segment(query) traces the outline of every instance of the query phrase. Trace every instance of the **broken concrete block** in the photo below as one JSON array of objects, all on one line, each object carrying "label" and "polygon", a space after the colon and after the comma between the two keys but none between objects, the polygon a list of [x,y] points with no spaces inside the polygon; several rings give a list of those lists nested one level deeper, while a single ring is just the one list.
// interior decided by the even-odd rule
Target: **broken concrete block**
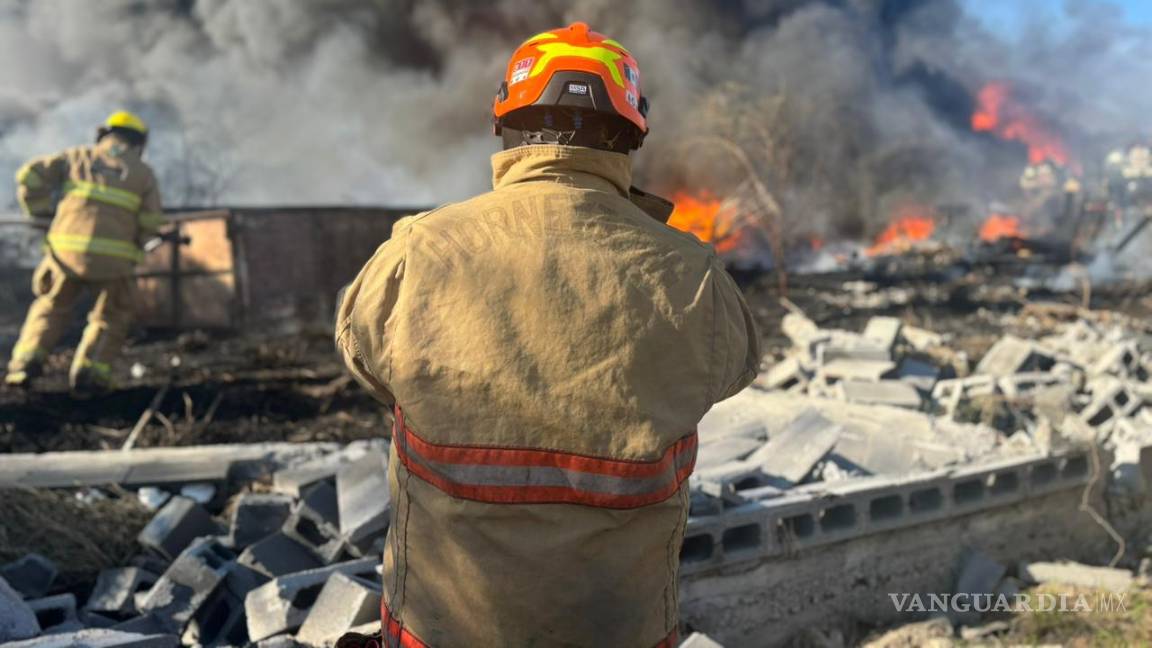
[{"label": "broken concrete block", "polygon": [[271,493],[263,494],[250,493],[244,495],[238,500],[231,519],[230,534],[232,545],[237,549],[243,549],[279,531],[290,516],[293,500],[289,495]]},{"label": "broken concrete block", "polygon": [[[770,438],[768,442],[749,456],[746,462],[758,467],[764,474],[784,480],[786,487],[800,482],[812,471],[813,467],[831,451],[839,439],[842,428],[827,419],[814,409],[807,409],[795,418],[779,433]],[[766,484],[781,487],[778,483]]]},{"label": "broken concrete block", "polygon": [[98,575],[96,584],[84,608],[96,612],[104,612],[122,615],[129,615],[136,612],[134,597],[137,593],[146,591],[156,582],[158,576],[144,569],[136,567],[104,569]]},{"label": "broken concrete block", "polygon": [[923,396],[930,395],[943,373],[938,366],[926,360],[907,356],[902,358],[891,377],[907,383],[919,390]]},{"label": "broken concrete block", "polygon": [[234,554],[214,540],[203,538],[196,541],[177,557],[170,567],[157,581],[139,603],[139,610],[145,614],[151,614],[161,622],[167,631],[176,634],[180,634],[204,604],[223,583],[228,575],[230,563],[235,559]]},{"label": "broken concrete block", "polygon": [[0,643],[25,639],[38,635],[41,629],[35,614],[24,601],[18,592],[11,588],[5,579],[0,578]]},{"label": "broken concrete block", "polygon": [[837,384],[838,391],[841,399],[849,402],[876,405],[886,405],[911,409],[919,409],[922,404],[922,399],[916,388],[909,384],[898,380],[884,380],[873,382],[847,380]]},{"label": "broken concrete block", "polygon": [[322,481],[306,489],[303,496],[281,530],[284,534],[306,546],[326,565],[348,558],[347,545],[340,533],[338,500],[336,490],[328,481]]},{"label": "broken concrete block", "polygon": [[698,471],[692,476],[692,485],[704,494],[732,504],[738,504],[746,501],[743,491],[768,486],[774,486],[778,488],[788,488],[791,484],[780,479],[765,475],[759,466],[747,461],[733,461],[706,470]]},{"label": "broken concrete block", "polygon": [[241,553],[237,562],[253,569],[271,578],[316,568],[324,565],[310,549],[282,533],[277,532],[250,546]]},{"label": "broken concrete block", "polygon": [[896,364],[889,360],[867,360],[840,358],[828,362],[817,371],[817,376],[821,377],[829,384],[834,384],[839,381],[844,380],[877,381],[889,376],[896,370]]},{"label": "broken concrete block", "polygon": [[316,601],[296,636],[297,640],[308,645],[319,645],[336,639],[341,635],[356,626],[380,618],[381,587],[372,581],[358,578],[335,572],[326,581]]},{"label": "broken concrete block", "polygon": [[384,535],[388,526],[391,498],[387,470],[387,454],[380,452],[370,452],[363,457],[342,467],[337,476],[338,517],[341,534],[349,544],[366,548],[370,545],[372,540]]},{"label": "broken concrete block", "polygon": [[1037,584],[1050,583],[1105,589],[1118,592],[1127,591],[1134,583],[1133,573],[1127,570],[1102,567],[1095,567],[1069,562],[1034,562],[1020,564],[1018,570],[1020,577],[1026,581]]},{"label": "broken concrete block", "polygon": [[140,533],[137,539],[140,544],[169,560],[173,559],[187,548],[196,539],[203,536],[210,536],[219,532],[219,528],[210,515],[198,504],[190,499],[182,497],[173,497],[152,519]]},{"label": "broken concrete block", "polygon": [[697,452],[696,470],[707,470],[734,461],[738,461],[744,459],[754,451],[764,445],[764,441],[743,437],[734,436],[707,439],[701,439]]},{"label": "broken concrete block", "polygon": [[996,342],[988,351],[975,368],[977,374],[1001,377],[1024,372],[1045,372],[1051,369],[1056,361],[1051,355],[1040,350],[1034,343],[1009,334]]},{"label": "broken concrete block", "polygon": [[722,645],[711,638],[707,635],[699,632],[694,632],[685,639],[679,646],[679,648],[724,648]]},{"label": "broken concrete block", "polygon": [[1141,354],[1139,344],[1133,341],[1124,343],[1111,346],[1088,367],[1088,374],[1095,376],[1110,375],[1121,378],[1134,378],[1142,382],[1149,378],[1141,360]]},{"label": "broken concrete block", "polygon": [[803,388],[809,377],[799,357],[791,356],[772,366],[757,380],[757,384],[765,389],[786,391],[795,388]]},{"label": "broken concrete block", "polygon": [[1051,373],[1029,372],[1002,377],[996,382],[999,389],[1007,398],[1019,398],[1031,395],[1040,390],[1060,385],[1065,382],[1062,378]]},{"label": "broken concrete block", "polygon": [[816,356],[819,362],[825,365],[837,359],[843,359],[863,361],[891,361],[891,350],[873,341],[851,334],[834,335],[831,340],[818,345]]},{"label": "broken concrete block", "polygon": [[978,396],[988,396],[998,394],[999,390],[996,378],[992,376],[972,376],[961,379],[940,380],[933,388],[932,397],[936,404],[950,414],[956,410],[963,401]]},{"label": "broken concrete block", "polygon": [[27,601],[28,606],[34,613],[40,626],[44,632],[50,632],[56,628],[70,624],[79,625],[79,620],[77,614],[77,602],[74,594],[68,593]]},{"label": "broken concrete block", "polygon": [[277,634],[293,631],[303,623],[309,610],[329,577],[335,573],[364,577],[375,579],[378,560],[374,558],[363,558],[277,578],[250,592],[246,598],[244,605],[246,613],[248,634],[251,641],[259,641]]},{"label": "broken concrete block", "polygon": [[1143,399],[1129,390],[1123,382],[1111,376],[1105,376],[1093,380],[1089,385],[1092,396],[1092,402],[1080,412],[1080,418],[1094,428],[1109,429],[1118,419],[1128,417],[1137,412],[1144,404]]},{"label": "broken concrete block", "polygon": [[[991,595],[995,593],[1006,572],[1006,567],[980,551],[969,551],[965,558],[954,588],[954,593],[967,595],[971,598],[980,595]],[[966,611],[955,609],[951,610],[949,615],[955,623],[965,625],[974,625],[981,620],[982,613],[973,608]]]},{"label": "broken concrete block", "polygon": [[5,648],[172,648],[179,646],[179,639],[173,635],[156,634],[148,635],[109,629],[86,629],[68,633],[46,635],[33,639],[5,644]]},{"label": "broken concrete block", "polygon": [[181,643],[185,645],[204,646],[239,646],[248,644],[244,614],[243,600],[235,596],[226,588],[217,588],[203,604],[188,623],[181,637]]},{"label": "broken concrete block", "polygon": [[57,568],[54,563],[42,555],[35,553],[30,553],[13,562],[0,566],[0,577],[7,581],[10,586],[26,598],[34,598],[43,596],[50,588],[57,575]]},{"label": "broken concrete block", "polygon": [[892,317],[877,316],[869,319],[862,334],[864,338],[892,352],[897,342],[900,337],[903,325],[900,319]]}]

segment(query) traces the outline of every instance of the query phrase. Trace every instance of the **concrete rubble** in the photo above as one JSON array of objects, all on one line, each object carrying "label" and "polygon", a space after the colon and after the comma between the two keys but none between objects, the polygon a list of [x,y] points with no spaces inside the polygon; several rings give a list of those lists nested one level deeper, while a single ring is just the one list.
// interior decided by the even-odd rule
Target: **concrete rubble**
[{"label": "concrete rubble", "polygon": [[947,337],[885,317],[872,317],[861,332],[821,328],[794,308],[783,319],[781,328],[793,347],[763,373],[752,387],[713,408],[700,423],[699,469],[694,477],[694,515],[751,500],[780,497],[791,488],[855,477],[883,475],[895,476],[997,460],[1010,456],[1043,455],[1064,447],[1096,443],[1114,453],[1114,487],[1142,494],[1152,483],[1152,407],[1152,349],[1145,349],[1136,333],[1082,319],[1032,341],[1006,334],[972,368],[961,354],[945,354],[961,362],[939,362]]}]

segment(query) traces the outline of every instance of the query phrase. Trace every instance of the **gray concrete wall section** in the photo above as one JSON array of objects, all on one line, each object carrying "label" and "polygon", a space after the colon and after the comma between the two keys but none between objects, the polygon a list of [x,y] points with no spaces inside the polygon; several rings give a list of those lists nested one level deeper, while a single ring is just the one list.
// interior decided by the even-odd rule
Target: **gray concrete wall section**
[{"label": "gray concrete wall section", "polygon": [[[718,515],[691,518],[682,555],[681,616],[691,628],[705,632],[725,645],[777,646],[806,627],[826,624],[829,618],[858,619],[878,624],[903,620],[886,593],[951,593],[964,557],[974,548],[1003,563],[1058,555],[1084,560],[1098,560],[1113,547],[1105,531],[1077,509],[1091,471],[1090,455],[1075,451],[1064,456],[1015,459],[940,471],[903,479],[864,478],[731,508]],[[1093,499],[1103,511],[1102,482]]]}]

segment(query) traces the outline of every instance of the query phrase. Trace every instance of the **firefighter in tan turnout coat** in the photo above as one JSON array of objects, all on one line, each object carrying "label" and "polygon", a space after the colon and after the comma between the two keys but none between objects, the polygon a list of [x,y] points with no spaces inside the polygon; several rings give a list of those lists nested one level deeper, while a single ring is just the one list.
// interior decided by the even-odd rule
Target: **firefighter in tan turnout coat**
[{"label": "firefighter in tan turnout coat", "polygon": [[697,422],[710,407],[750,384],[759,361],[757,336],[747,305],[712,248],[665,225],[671,204],[631,189],[630,150],[639,147],[647,128],[636,61],[620,44],[577,24],[530,38],[512,57],[494,109],[506,150],[493,156],[493,192],[403,220],[345,292],[338,314],[336,341],[352,374],[381,400],[396,407],[389,467],[393,517],[385,558],[382,621],[385,645],[456,647],[589,646],[673,646],[676,638],[678,558],[689,508],[688,477],[695,465]]},{"label": "firefighter in tan turnout coat", "polygon": [[67,328],[73,307],[87,290],[97,297],[71,367],[70,383],[80,391],[98,391],[111,385],[111,360],[119,353],[132,320],[134,303],[133,267],[142,257],[141,243],[163,223],[161,201],[153,171],[141,158],[149,130],[142,120],[129,112],[115,112],[98,131],[97,143],[33,160],[20,168],[16,177],[19,203],[29,216],[47,226],[44,258],[32,277],[35,297],[11,356],[6,381],[9,385],[26,386],[41,372],[43,360]]}]

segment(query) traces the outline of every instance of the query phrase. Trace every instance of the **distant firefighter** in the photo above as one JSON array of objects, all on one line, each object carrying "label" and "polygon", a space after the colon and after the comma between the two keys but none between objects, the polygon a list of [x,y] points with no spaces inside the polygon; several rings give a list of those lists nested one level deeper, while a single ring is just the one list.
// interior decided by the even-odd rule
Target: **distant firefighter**
[{"label": "distant firefighter", "polygon": [[88,290],[97,296],[71,367],[70,384],[75,391],[90,393],[104,391],[112,385],[111,362],[121,349],[134,314],[134,265],[143,257],[141,242],[164,222],[160,196],[152,169],[141,159],[147,141],[148,127],[137,115],[122,111],[113,113],[98,130],[95,145],[78,147],[32,160],[20,168],[16,176],[18,200],[24,212],[47,229],[45,256],[33,275],[34,299],[11,357],[5,383],[25,388],[41,373],[45,357],[66,330],[73,307]]},{"label": "distant firefighter", "polygon": [[1125,195],[1125,204],[1130,206],[1149,202],[1152,197],[1152,151],[1147,144],[1139,143],[1129,147],[1121,173],[1123,178]]}]

